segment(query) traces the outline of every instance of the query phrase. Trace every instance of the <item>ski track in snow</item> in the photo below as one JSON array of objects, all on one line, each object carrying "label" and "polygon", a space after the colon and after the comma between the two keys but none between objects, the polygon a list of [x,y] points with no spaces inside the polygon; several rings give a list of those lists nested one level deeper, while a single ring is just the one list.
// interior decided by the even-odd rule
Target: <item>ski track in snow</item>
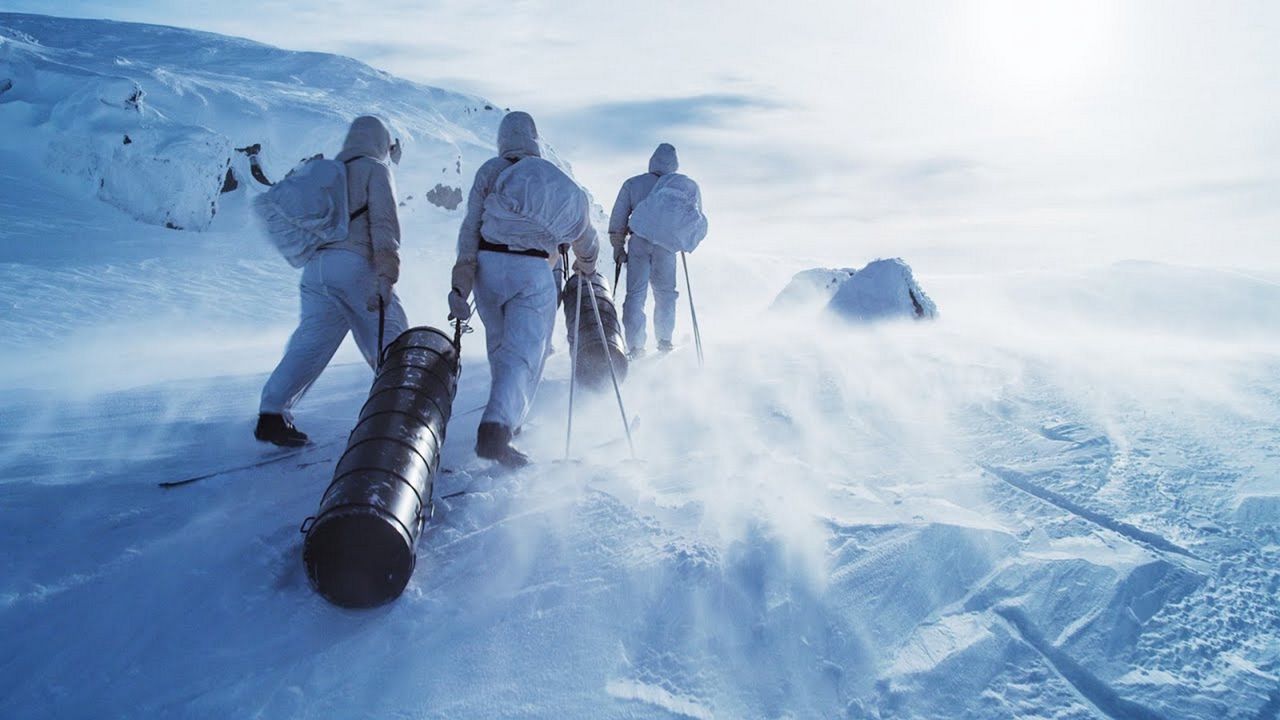
[{"label": "ski track in snow", "polygon": [[673,694],[663,688],[634,681],[612,681],[606,685],[606,690],[611,696],[626,700],[633,700],[649,704],[678,716],[690,718],[694,720],[711,720],[714,716],[709,710],[696,702]]},{"label": "ski track in snow", "polygon": [[[696,260],[708,366],[699,372],[688,348],[659,362],[635,364],[624,388],[641,460],[628,461],[612,396],[584,397],[571,462],[561,462],[568,358],[557,352],[520,442],[541,461],[519,472],[500,472],[477,460],[470,447],[488,387],[481,332],[464,340],[464,371],[435,489],[436,511],[419,544],[418,568],[403,598],[373,612],[339,611],[310,592],[302,567],[299,523],[314,512],[369,384],[369,371],[348,345],[299,407],[299,421],[316,445],[278,461],[250,436],[258,392],[286,337],[296,309],[295,273],[256,240],[244,217],[247,188],[222,197],[209,233],[178,232],[136,222],[127,211],[98,200],[83,177],[52,172],[11,142],[53,132],[8,101],[0,108],[0,298],[0,544],[0,717],[434,717],[1273,718],[1280,707],[1280,410],[1279,285],[1256,274],[1135,263],[1080,272],[931,278],[915,258],[917,278],[943,311],[940,322],[852,327],[764,311],[796,268],[792,259],[740,256],[709,243]],[[413,142],[398,170],[405,222],[404,302],[415,322],[441,321],[457,214],[407,199],[483,160],[497,117],[475,116],[480,100],[392,80],[347,60],[279,52],[237,40],[199,35],[200,53],[176,54],[169,31],[0,16],[0,33],[76,37],[93,72],[161,64],[139,82],[169,118],[214,127],[237,143],[263,140],[233,118],[247,107],[270,108],[282,126],[266,136],[268,171],[283,171],[303,150],[334,143],[344,112],[327,88],[345,77],[368,83]],[[207,475],[191,485],[165,490],[155,484]],[[237,54],[255,58],[261,75],[245,70]],[[691,344],[682,316],[677,343]],[[322,127],[293,139],[288,128]]]}]

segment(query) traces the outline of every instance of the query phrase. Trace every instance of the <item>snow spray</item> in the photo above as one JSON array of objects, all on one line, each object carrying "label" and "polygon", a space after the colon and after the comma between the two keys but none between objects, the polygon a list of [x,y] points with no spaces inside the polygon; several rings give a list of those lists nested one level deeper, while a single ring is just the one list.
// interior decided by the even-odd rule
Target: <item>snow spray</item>
[{"label": "snow spray", "polygon": [[[603,276],[597,273],[585,279],[580,302],[581,312],[567,300],[571,297],[576,297],[576,292],[570,295],[570,289],[576,290],[579,281],[577,273],[565,283],[566,297],[564,308],[569,343],[572,350],[580,336],[583,344],[578,350],[576,378],[588,388],[595,390],[603,389],[610,384],[609,356],[612,355],[613,368],[620,382],[625,379],[628,367],[626,347],[613,297]],[[603,325],[605,338],[601,338],[597,328],[597,306],[599,322]],[[580,318],[581,328],[575,327],[575,321]]]},{"label": "snow spray", "polygon": [[368,397],[316,515],[303,523],[305,537],[303,557],[309,580],[317,592],[334,604],[350,608],[370,608],[395,600],[407,585],[416,563],[415,543],[432,511],[432,490],[460,373],[459,341],[434,328],[420,327],[405,331],[385,349]]}]

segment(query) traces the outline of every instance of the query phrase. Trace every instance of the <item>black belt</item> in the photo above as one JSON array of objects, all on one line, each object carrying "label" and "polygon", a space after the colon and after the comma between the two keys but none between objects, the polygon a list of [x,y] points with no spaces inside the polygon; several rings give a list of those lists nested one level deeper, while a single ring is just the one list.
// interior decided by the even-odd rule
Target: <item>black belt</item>
[{"label": "black belt", "polygon": [[526,256],[550,259],[550,254],[544,251],[535,249],[529,249],[521,250],[512,248],[507,245],[501,244],[491,243],[485,240],[481,239],[478,248],[479,250]]}]

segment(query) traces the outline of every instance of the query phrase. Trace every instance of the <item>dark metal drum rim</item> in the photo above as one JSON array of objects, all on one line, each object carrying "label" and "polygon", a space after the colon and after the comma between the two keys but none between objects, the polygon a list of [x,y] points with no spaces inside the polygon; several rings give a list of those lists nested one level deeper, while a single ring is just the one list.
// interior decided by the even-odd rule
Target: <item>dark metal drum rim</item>
[{"label": "dark metal drum rim", "polygon": [[453,373],[448,369],[439,369],[440,363],[434,363],[430,365],[384,365],[374,379],[374,384],[378,384],[378,380],[382,380],[395,373],[405,373],[413,370],[445,382],[444,387],[449,387],[449,380]]},{"label": "dark metal drum rim", "polygon": [[428,366],[407,364],[406,365],[384,366],[375,378],[374,385],[376,387],[378,381],[390,375],[392,372],[400,370],[418,370],[435,379],[443,382],[445,387],[451,389],[451,396],[456,388],[456,381],[457,375],[456,371],[447,375],[442,375],[441,371],[436,370],[438,363],[434,363]]},{"label": "dark metal drum rim", "polygon": [[398,355],[402,355],[413,350],[418,350],[427,351],[445,360],[448,364],[456,366],[458,362],[457,353],[451,344],[448,349],[443,351],[439,348],[421,345],[411,345],[401,346],[391,345],[386,348],[383,357],[383,368],[388,367],[392,357]]},{"label": "dark metal drum rim", "polygon": [[[415,386],[405,385],[384,388],[371,395],[361,409],[356,427],[358,428],[361,423],[366,419],[365,412],[374,399],[389,392],[404,390],[416,390]],[[435,400],[429,394],[423,393],[414,393],[424,396],[440,414],[441,421],[447,425],[450,418],[451,413],[443,410]],[[380,410],[369,415],[369,417],[387,412],[404,412],[393,410]],[[424,424],[429,424],[430,420],[423,418],[417,418],[424,421]],[[409,417],[415,417],[410,414]]]},{"label": "dark metal drum rim", "polygon": [[396,339],[389,343],[388,347],[394,347],[400,338],[414,334],[421,333],[429,333],[444,338],[444,342],[449,343],[449,346],[453,347],[453,338],[444,333],[442,329],[430,327],[432,325],[417,325],[417,327],[408,329],[400,334]]},{"label": "dark metal drum rim", "polygon": [[408,334],[413,333],[424,332],[434,334],[444,338],[452,346],[452,338],[444,332],[432,326],[416,326],[403,331],[399,337],[403,337]]},{"label": "dark metal drum rim", "polygon": [[450,347],[454,347],[453,338],[437,328],[429,326],[417,326],[406,330],[391,343],[384,348],[382,354],[384,361],[390,349],[396,348],[396,344],[400,339],[410,334],[422,332],[436,335],[444,339]]},{"label": "dark metal drum rim", "polygon": [[436,348],[413,346],[412,347],[396,348],[392,347],[384,358],[383,365],[379,370],[379,375],[388,368],[397,367],[427,367],[410,363],[404,363],[400,358],[414,351],[420,351],[424,354],[428,353],[437,357],[447,365],[456,368],[458,364],[456,354],[452,353],[447,354]]},{"label": "dark metal drum rim", "polygon": [[[368,421],[380,416],[389,415],[400,415],[418,421],[430,433],[436,444],[437,455],[442,451],[445,440],[443,430],[438,434],[430,421],[402,410],[392,409],[379,411],[363,417],[359,420],[349,435],[349,438],[354,436],[357,430]],[[367,438],[359,444],[375,439],[383,439],[383,436],[372,438]],[[418,457],[422,457],[420,452]]]},{"label": "dark metal drum rim", "polygon": [[377,442],[393,443],[409,449],[422,461],[424,467],[431,468],[431,463],[417,449],[410,444],[397,438],[380,436],[361,440],[353,445],[349,445],[347,449],[340,457],[334,468],[341,467],[344,460],[354,450],[366,444]]},{"label": "dark metal drum rim", "polygon": [[[317,516],[308,535],[309,535],[322,525],[326,519],[333,519],[362,514],[376,514],[380,519],[393,521],[394,525],[407,547],[412,547],[409,539],[412,535],[400,519],[376,506],[368,504],[350,503],[344,503],[327,510]],[[422,517],[420,513],[414,517]]]},{"label": "dark metal drum rim", "polygon": [[[397,472],[383,468],[365,467],[350,469],[332,480],[321,499],[321,508],[329,498],[333,489],[342,480],[350,476],[361,473],[370,472],[382,473],[409,487],[418,502],[418,509],[414,517],[423,516],[423,510],[430,502],[430,498],[424,501],[420,493],[410,482]],[[337,507],[342,507],[348,505],[360,507],[379,507],[370,503],[345,503]],[[435,468],[430,468],[431,476],[433,480],[432,485],[434,486]]]}]

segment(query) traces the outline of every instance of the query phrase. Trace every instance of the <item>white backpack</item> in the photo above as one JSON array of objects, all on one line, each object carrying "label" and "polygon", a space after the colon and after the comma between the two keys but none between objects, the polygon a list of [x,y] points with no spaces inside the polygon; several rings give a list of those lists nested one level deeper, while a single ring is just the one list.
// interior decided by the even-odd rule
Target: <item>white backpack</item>
[{"label": "white backpack", "polygon": [[707,219],[702,211],[700,190],[696,182],[687,176],[677,173],[668,173],[660,178],[649,195],[635,207],[627,224],[634,234],[672,252],[692,252],[706,236],[708,229]]},{"label": "white backpack", "polygon": [[344,240],[348,234],[350,221],[367,211],[367,207],[349,214],[346,164],[318,156],[304,162],[264,193],[254,198],[253,205],[269,239],[291,265],[296,268],[304,266],[317,249],[327,244]]},{"label": "white backpack", "polygon": [[487,241],[545,250],[551,257],[558,253],[558,245],[575,242],[585,232],[588,224],[588,206],[586,194],[574,181],[552,163],[539,157],[526,157],[505,168],[496,179],[494,188],[485,199],[481,227],[482,234]]}]

